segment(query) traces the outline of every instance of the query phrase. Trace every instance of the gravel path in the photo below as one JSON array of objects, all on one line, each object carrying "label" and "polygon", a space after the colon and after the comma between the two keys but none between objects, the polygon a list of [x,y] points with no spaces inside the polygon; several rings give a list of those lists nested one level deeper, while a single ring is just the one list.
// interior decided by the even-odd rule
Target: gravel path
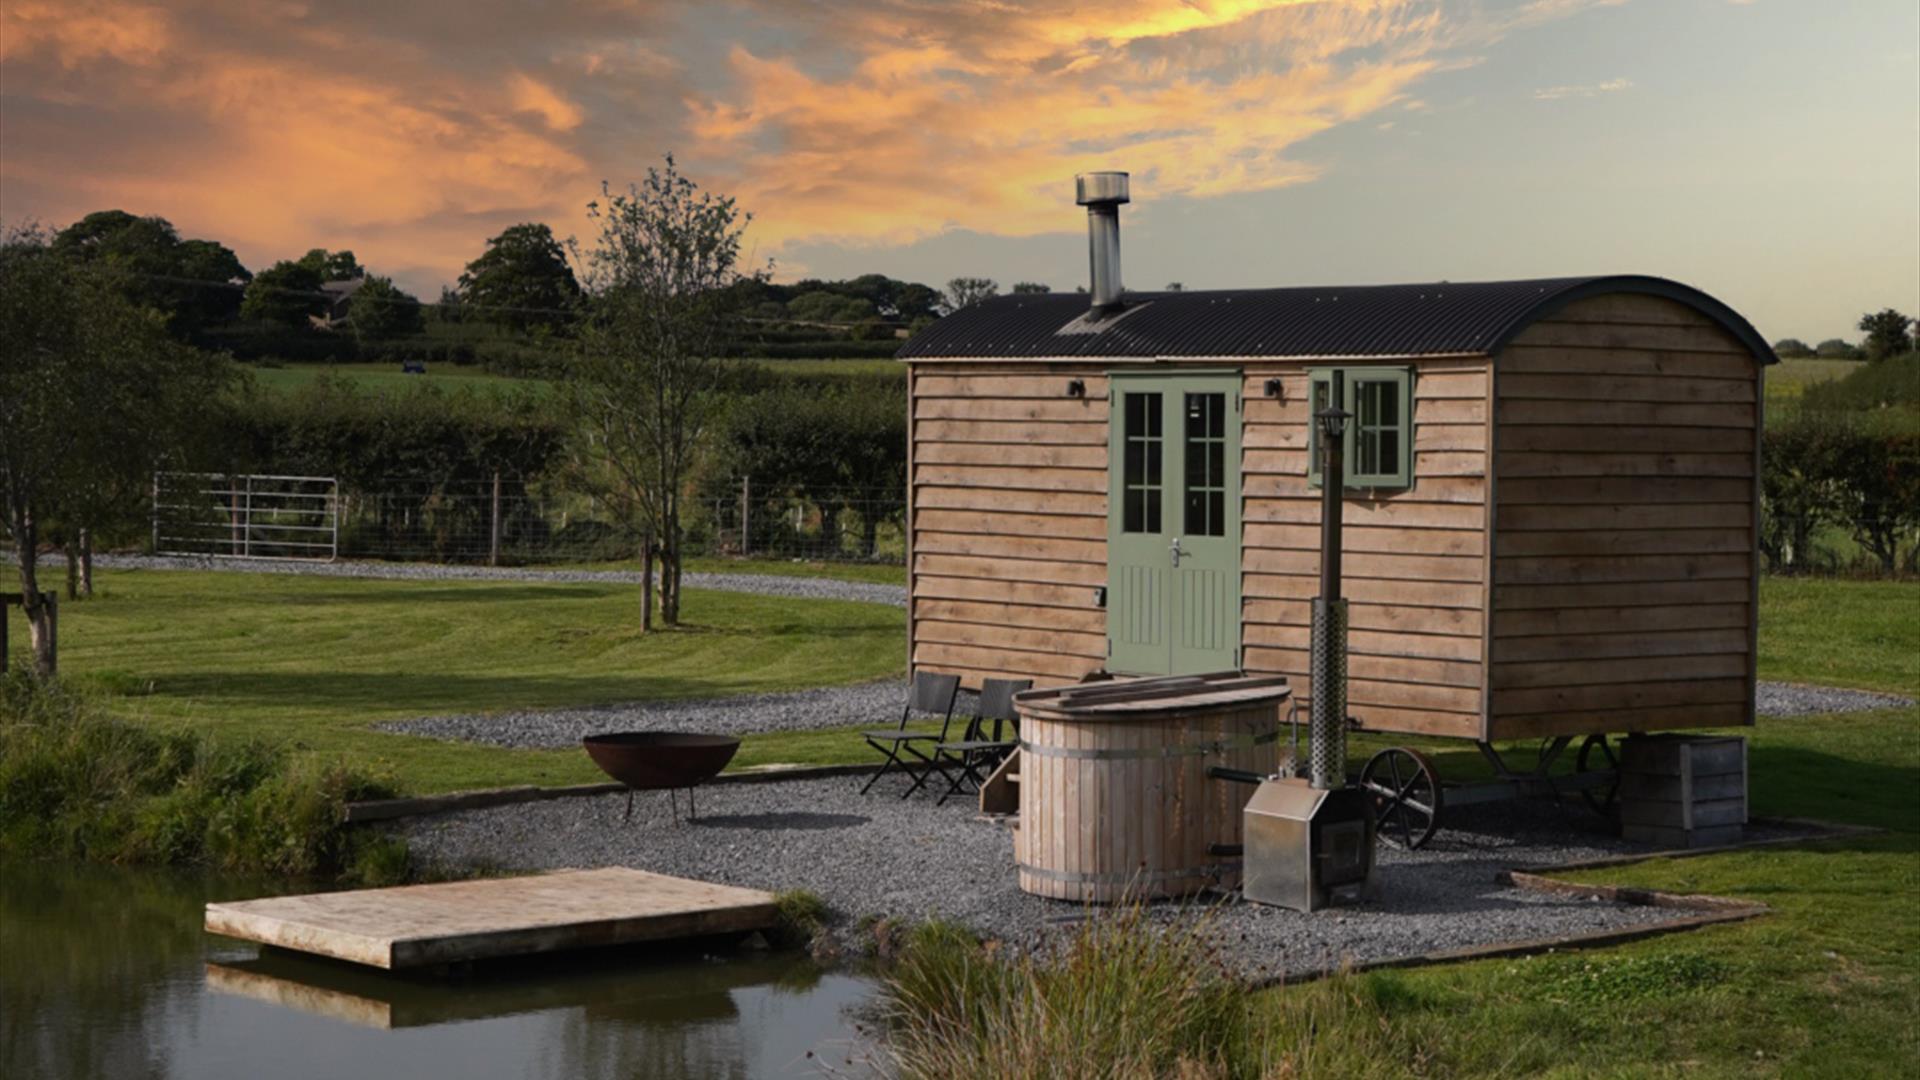
[{"label": "gravel path", "polygon": [[[642,583],[639,571],[568,570],[465,566],[424,563],[352,562],[312,563],[259,560],[133,555],[97,555],[94,563],[101,568],[222,571],[401,580],[441,580]],[[819,578],[737,573],[688,573],[683,576],[686,588],[808,599],[835,599],[905,606],[905,586]],[[59,555],[42,557],[47,566],[64,566]],[[11,553],[0,557],[11,561]]]},{"label": "gravel path", "polygon": [[[1009,942],[1028,945],[1083,916],[1083,906],[1033,897],[1018,890],[1008,829],[980,819],[965,800],[897,799],[905,783],[890,777],[869,798],[857,795],[858,778],[839,778],[714,787],[699,794],[700,819],[675,824],[664,794],[639,795],[631,822],[622,821],[625,796],[578,798],[416,819],[405,830],[417,853],[453,866],[473,861],[523,870],[620,865],[769,890],[810,888],[836,912],[843,943],[852,943],[854,921],[864,915],[952,919]],[[1215,907],[1210,926],[1248,976],[1263,976],[1470,946],[1596,931],[1671,919],[1675,913],[1658,908],[1547,896],[1494,884],[1497,870],[1644,850],[1602,833],[1597,819],[1576,808],[1561,813],[1532,804],[1497,804],[1452,811],[1450,825],[1419,853],[1383,849],[1379,897],[1362,906],[1307,914],[1234,902]],[[1176,917],[1182,905],[1159,906],[1162,918]]]},{"label": "gravel path", "polygon": [[[852,686],[783,693],[702,700],[623,704],[551,710],[527,710],[423,717],[375,724],[382,731],[513,748],[560,748],[577,746],[582,735],[613,730],[641,731],[690,730],[724,734],[814,730],[857,724],[894,724],[905,696],[905,683],[889,680]],[[1759,686],[1759,715],[1776,717],[1900,707],[1913,703],[1909,699],[1874,692],[1763,682]],[[971,715],[972,696],[963,693],[955,715]]]},{"label": "gravel path", "polygon": [[[438,716],[379,723],[376,730],[514,748],[577,747],[583,735],[610,731],[695,731],[717,735],[825,729],[856,724],[891,725],[898,722],[906,691],[902,682],[887,680],[851,686],[702,700],[612,705],[563,709]],[[962,700],[955,715],[971,715],[971,702]]]}]

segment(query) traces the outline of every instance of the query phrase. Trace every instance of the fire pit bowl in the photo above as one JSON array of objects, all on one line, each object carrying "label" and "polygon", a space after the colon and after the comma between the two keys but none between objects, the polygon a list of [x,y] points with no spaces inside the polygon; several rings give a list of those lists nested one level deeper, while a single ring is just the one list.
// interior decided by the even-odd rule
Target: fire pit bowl
[{"label": "fire pit bowl", "polygon": [[679,732],[621,732],[590,735],[581,740],[585,750],[601,771],[630,788],[627,811],[630,818],[632,790],[689,789],[690,819],[692,815],[692,788],[718,774],[733,758],[741,742],[737,737]]}]

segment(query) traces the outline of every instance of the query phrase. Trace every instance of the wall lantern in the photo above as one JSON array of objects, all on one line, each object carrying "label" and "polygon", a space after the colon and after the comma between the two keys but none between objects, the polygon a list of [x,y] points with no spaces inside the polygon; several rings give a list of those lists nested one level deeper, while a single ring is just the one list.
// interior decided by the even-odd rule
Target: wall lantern
[{"label": "wall lantern", "polygon": [[1283,384],[1281,379],[1276,377],[1266,379],[1264,386],[1265,396],[1277,399],[1283,397]]},{"label": "wall lantern", "polygon": [[1086,395],[1086,387],[1083,379],[1075,378],[1068,382],[1066,390],[1067,394],[1070,398],[1083,399]]}]

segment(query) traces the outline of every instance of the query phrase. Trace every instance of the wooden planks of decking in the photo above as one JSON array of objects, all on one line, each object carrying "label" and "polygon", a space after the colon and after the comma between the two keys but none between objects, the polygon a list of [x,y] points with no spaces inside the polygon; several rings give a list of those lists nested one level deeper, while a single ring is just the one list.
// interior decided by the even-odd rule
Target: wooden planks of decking
[{"label": "wooden planks of decking", "polygon": [[401,969],[593,947],[623,945],[765,929],[776,922],[776,900],[770,893],[623,868],[563,871],[529,876],[278,897],[206,905],[205,930],[218,934],[385,969]]}]

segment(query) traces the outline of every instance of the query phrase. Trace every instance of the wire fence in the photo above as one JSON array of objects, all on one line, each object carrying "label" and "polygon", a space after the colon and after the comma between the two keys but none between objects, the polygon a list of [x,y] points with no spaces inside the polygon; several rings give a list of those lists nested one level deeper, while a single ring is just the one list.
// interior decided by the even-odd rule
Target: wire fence
[{"label": "wire fence", "polygon": [[[154,549],[159,553],[267,558],[330,558],[506,565],[620,561],[638,558],[644,541],[638,517],[599,497],[546,483],[527,484],[505,476],[467,483],[391,479],[336,486],[330,478],[161,474],[154,485]],[[745,556],[783,560],[900,562],[904,557],[905,492],[873,489],[765,490],[744,479],[707,484],[683,504],[683,555]]]}]

